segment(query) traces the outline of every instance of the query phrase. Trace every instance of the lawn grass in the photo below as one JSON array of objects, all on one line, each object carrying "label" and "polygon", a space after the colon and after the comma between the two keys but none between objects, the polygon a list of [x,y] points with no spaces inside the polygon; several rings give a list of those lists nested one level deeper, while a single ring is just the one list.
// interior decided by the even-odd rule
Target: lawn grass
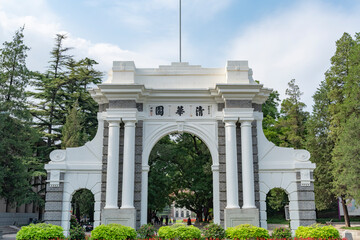
[{"label": "lawn grass", "polygon": [[341,227],[341,229],[355,230],[360,230],[360,229],[359,225],[358,227]]},{"label": "lawn grass", "polygon": [[285,219],[283,216],[276,215],[274,216],[269,216],[267,220],[267,223],[272,224],[289,224],[290,222],[290,221]]},{"label": "lawn grass", "polygon": [[[343,217],[341,217],[341,221],[339,218],[317,218],[316,220],[318,223],[325,224],[328,222],[343,222],[345,221]],[[350,217],[350,223],[353,222],[360,222],[360,217]]]}]

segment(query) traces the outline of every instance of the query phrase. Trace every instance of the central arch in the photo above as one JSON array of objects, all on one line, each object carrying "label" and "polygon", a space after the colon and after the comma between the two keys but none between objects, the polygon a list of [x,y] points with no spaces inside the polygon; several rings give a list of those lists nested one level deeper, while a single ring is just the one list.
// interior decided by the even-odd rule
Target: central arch
[{"label": "central arch", "polygon": [[[169,134],[186,132],[198,136],[206,145],[211,153],[212,161],[213,185],[213,201],[214,223],[220,224],[220,214],[219,181],[219,159],[217,135],[217,122],[215,121],[206,123],[196,122],[170,122],[164,123],[157,127],[154,128],[150,128],[151,122],[144,122],[144,133],[145,137],[143,140],[142,169],[142,176],[141,207],[141,219],[140,221],[141,225],[147,223],[148,190],[148,174],[149,170],[148,161],[151,150],[160,139]],[[205,128],[210,125],[213,128]]]}]

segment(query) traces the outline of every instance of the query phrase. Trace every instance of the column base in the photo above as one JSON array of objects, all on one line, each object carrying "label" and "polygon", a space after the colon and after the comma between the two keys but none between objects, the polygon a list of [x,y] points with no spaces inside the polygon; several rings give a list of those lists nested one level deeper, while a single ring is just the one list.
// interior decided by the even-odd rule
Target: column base
[{"label": "column base", "polygon": [[132,227],[132,228],[136,229],[136,210],[135,208],[133,209],[103,209],[101,215],[101,224],[106,224],[117,223],[126,226]]},{"label": "column base", "polygon": [[259,219],[259,210],[255,208],[256,209],[227,209],[225,208],[224,212],[225,228],[232,227],[234,227],[241,224],[250,224],[259,227],[260,224]]}]

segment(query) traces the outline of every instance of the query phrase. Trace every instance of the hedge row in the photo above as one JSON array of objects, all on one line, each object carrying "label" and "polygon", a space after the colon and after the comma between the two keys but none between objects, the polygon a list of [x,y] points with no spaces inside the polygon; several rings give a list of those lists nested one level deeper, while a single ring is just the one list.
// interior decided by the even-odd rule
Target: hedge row
[{"label": "hedge row", "polygon": [[[98,225],[91,233],[91,240],[97,240],[104,239],[108,240],[139,239],[152,239],[152,238],[185,240],[190,239],[239,239],[291,239],[291,231],[287,228],[278,228],[274,230],[271,237],[266,229],[253,226],[249,224],[244,224],[234,227],[230,227],[225,230],[219,225],[215,224],[210,224],[204,227],[203,231],[193,226],[186,226],[182,224],[175,224],[171,226],[165,226],[160,228],[157,234],[155,228],[149,224],[144,225],[136,232],[133,228],[124,226],[119,224]],[[22,227],[16,236],[16,240],[27,240],[34,239],[38,240],[59,239],[65,239],[63,233],[63,229],[59,226],[41,223]],[[312,225],[307,227],[300,227],[296,230],[295,235],[296,239],[310,239],[314,240],[327,239],[341,239],[338,230],[331,226]],[[70,236],[70,239],[75,239]]]}]

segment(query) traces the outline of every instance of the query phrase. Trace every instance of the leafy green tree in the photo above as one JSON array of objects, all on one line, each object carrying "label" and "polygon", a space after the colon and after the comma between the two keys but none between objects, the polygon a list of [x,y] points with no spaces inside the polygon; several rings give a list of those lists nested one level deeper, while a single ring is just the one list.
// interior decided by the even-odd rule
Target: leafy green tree
[{"label": "leafy green tree", "polygon": [[80,220],[82,216],[87,216],[91,222],[95,221],[94,220],[94,204],[95,202],[93,193],[90,190],[86,189],[80,189],[74,193],[71,203],[72,203],[73,212],[77,219],[80,221]]},{"label": "leafy green tree", "polygon": [[213,206],[212,172],[211,168],[212,160],[210,152],[205,143],[199,137],[186,133],[177,136],[176,142],[179,147],[179,153],[176,160],[178,171],[178,177],[175,176],[176,184],[175,182],[176,189],[174,192],[174,201],[176,206],[180,207],[184,207],[196,213],[198,221],[202,221],[202,215],[204,214],[205,222],[209,216],[209,211]]},{"label": "leafy green tree", "polygon": [[157,211],[161,211],[166,205],[170,205],[173,201],[179,207],[184,207],[196,213],[199,221],[202,221],[202,214],[207,220],[213,204],[212,199],[212,186],[211,155],[206,145],[197,136],[185,133],[165,137],[158,142],[154,147],[150,155],[149,160],[150,171],[149,174],[149,216],[154,215]]},{"label": "leafy green tree", "polygon": [[276,125],[280,115],[278,108],[280,100],[279,97],[279,93],[276,91],[274,91],[270,93],[269,97],[266,101],[262,106],[262,110],[264,118],[262,124],[264,133],[267,139],[275,144],[275,145],[280,146],[283,141],[279,138],[282,134],[281,129],[277,128]]},{"label": "leafy green tree", "polygon": [[272,188],[268,193],[266,198],[267,210],[268,217],[275,216],[273,215],[277,215],[280,213],[284,215],[285,213],[284,207],[290,202],[286,193],[283,189],[279,188]]},{"label": "leafy green tree", "polygon": [[317,210],[325,210],[330,208],[337,204],[336,198],[331,190],[332,188],[333,175],[331,174],[332,170],[332,156],[331,154],[334,147],[334,141],[329,137],[330,133],[330,126],[331,116],[329,111],[329,107],[331,103],[330,99],[328,97],[329,88],[326,81],[322,81],[319,87],[313,97],[314,103],[312,113],[306,124],[306,128],[308,133],[306,141],[306,149],[311,153],[311,161],[317,165],[314,171],[314,177],[315,181],[314,183],[315,201]]},{"label": "leafy green tree", "polygon": [[286,89],[286,94],[289,98],[284,99],[281,104],[281,116],[276,126],[277,128],[281,129],[282,135],[279,136],[282,142],[279,146],[288,147],[293,147],[297,149],[303,148],[305,142],[306,134],[305,123],[307,119],[309,114],[303,109],[307,106],[301,101],[300,102],[302,93],[299,88],[295,83],[295,79],[292,79],[288,84],[288,89]]}]

